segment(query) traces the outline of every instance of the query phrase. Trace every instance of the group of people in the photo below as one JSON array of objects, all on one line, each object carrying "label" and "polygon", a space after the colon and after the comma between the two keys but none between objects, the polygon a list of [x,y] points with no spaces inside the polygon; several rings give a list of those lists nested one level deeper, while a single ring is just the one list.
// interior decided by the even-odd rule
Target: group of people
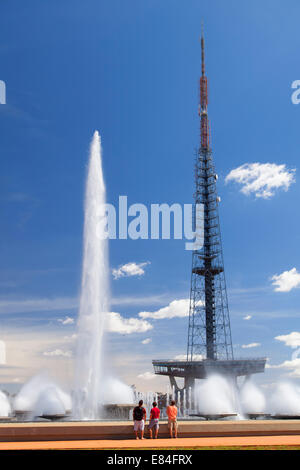
[{"label": "group of people", "polygon": [[[139,439],[138,435],[140,432],[140,438],[144,440],[144,434],[146,418],[146,410],[143,406],[143,400],[140,400],[138,405],[133,410],[134,431],[135,433],[136,439]],[[178,411],[174,400],[172,400],[166,410],[168,418],[168,426],[171,438],[173,438],[173,433],[175,438],[177,438],[177,432],[178,428],[177,419],[177,415]],[[149,435],[152,440],[153,436],[154,431],[154,438],[158,437],[159,426],[160,410],[157,406],[157,402],[153,402],[149,420]]]}]

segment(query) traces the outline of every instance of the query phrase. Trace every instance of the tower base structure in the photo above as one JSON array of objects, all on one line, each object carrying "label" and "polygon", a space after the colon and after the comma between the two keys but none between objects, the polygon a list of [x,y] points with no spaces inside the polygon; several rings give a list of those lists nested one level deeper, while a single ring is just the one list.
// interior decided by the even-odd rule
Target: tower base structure
[{"label": "tower base structure", "polygon": [[[169,377],[170,383],[175,392],[175,400],[177,400],[178,392],[188,391],[190,387],[193,389],[195,384],[195,379],[205,379],[210,376],[216,374],[224,376],[236,380],[240,376],[245,376],[245,378],[249,378],[252,374],[263,373],[265,369],[266,358],[253,358],[249,359],[215,360],[206,359],[199,361],[158,360],[153,360],[152,362],[155,374]],[[177,385],[176,378],[184,378],[184,384],[182,388]]]}]

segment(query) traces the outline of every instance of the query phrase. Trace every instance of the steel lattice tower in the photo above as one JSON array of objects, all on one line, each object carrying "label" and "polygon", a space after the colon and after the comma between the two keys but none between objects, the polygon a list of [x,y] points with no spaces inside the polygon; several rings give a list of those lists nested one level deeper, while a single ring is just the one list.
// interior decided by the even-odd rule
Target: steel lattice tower
[{"label": "steel lattice tower", "polygon": [[231,333],[222,249],[219,221],[218,206],[220,199],[217,195],[216,186],[217,176],[215,171],[210,143],[210,135],[207,108],[208,103],[207,80],[205,73],[204,46],[204,38],[202,33],[201,42],[202,74],[200,80],[200,100],[199,107],[201,143],[196,155],[195,170],[195,183],[196,189],[194,197],[195,208],[197,204],[203,204],[203,215],[202,226],[204,231],[203,248],[193,250],[188,333],[187,360],[191,361],[196,360],[196,356],[212,360],[223,359],[233,359]]},{"label": "steel lattice tower", "polygon": [[[175,400],[182,390],[188,390],[194,387],[196,379],[206,379],[210,374],[215,373],[230,377],[235,380],[240,376],[248,377],[253,374],[264,372],[266,357],[247,359],[233,359],[233,353],[224,268],[218,210],[219,199],[217,195],[216,186],[217,176],[215,172],[210,144],[210,135],[207,111],[208,100],[207,85],[207,78],[205,74],[204,47],[203,33],[201,39],[202,63],[202,74],[200,78],[200,101],[199,108],[201,141],[200,146],[196,154],[195,173],[196,189],[194,199],[194,211],[196,222],[196,232],[199,232],[198,215],[200,214],[203,233],[203,245],[194,249],[192,256],[192,267],[188,335],[187,356],[186,360],[168,359],[154,359],[152,362],[155,374],[169,377],[170,383],[175,391]],[[184,387],[180,389],[176,381],[177,377],[184,379]]]}]

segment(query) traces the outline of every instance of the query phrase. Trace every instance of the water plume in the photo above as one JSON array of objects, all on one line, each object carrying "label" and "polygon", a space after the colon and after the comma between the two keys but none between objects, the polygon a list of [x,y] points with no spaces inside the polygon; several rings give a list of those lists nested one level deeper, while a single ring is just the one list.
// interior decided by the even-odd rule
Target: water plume
[{"label": "water plume", "polygon": [[35,404],[34,403],[33,412],[34,416],[57,415],[64,415],[71,411],[71,401],[70,397],[59,388],[53,385],[54,384],[50,384],[41,391]]},{"label": "water plume", "polygon": [[24,384],[14,400],[13,407],[15,411],[29,413],[34,417],[48,414],[49,415],[65,414],[71,410],[72,406],[71,396],[66,393],[52,380],[51,380],[46,372],[41,372]]},{"label": "water plume", "polygon": [[264,395],[262,391],[250,380],[246,380],[246,381],[241,388],[240,392],[240,396],[241,406],[244,412],[248,414],[263,413],[266,411],[266,400]]},{"label": "water plume", "polygon": [[268,406],[269,410],[272,414],[279,415],[283,415],[300,416],[300,394],[299,389],[294,384],[287,382],[280,382],[276,387],[270,398]]},{"label": "water plume", "polygon": [[108,274],[108,242],[105,230],[106,225],[105,210],[106,194],[101,161],[101,145],[99,133],[95,131],[91,144],[85,194],[82,277],[80,303],[77,326],[78,333],[75,363],[75,391],[74,396],[75,400],[73,413],[74,417],[81,419],[95,419],[99,417],[103,377],[101,359],[103,334],[106,314],[108,310],[109,289]]},{"label": "water plume", "polygon": [[103,393],[101,394],[102,400],[104,404],[130,404],[134,403],[134,394],[132,388],[130,387],[120,380],[116,378],[111,376],[104,377],[103,386]]},{"label": "water plume", "polygon": [[9,400],[7,396],[4,392],[0,391],[0,417],[8,417],[11,413],[11,406]]},{"label": "water plume", "polygon": [[209,415],[236,413],[238,408],[236,401],[236,396],[233,384],[229,382],[226,378],[219,375],[213,375],[201,381],[197,385],[195,391],[196,407],[199,412]]}]

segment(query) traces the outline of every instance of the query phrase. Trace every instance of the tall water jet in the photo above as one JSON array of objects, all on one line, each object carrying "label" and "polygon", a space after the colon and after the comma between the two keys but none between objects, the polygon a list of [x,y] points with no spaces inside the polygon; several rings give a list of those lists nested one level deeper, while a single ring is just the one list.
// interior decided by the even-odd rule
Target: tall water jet
[{"label": "tall water jet", "polygon": [[106,194],[101,161],[101,145],[99,133],[95,130],[90,148],[90,153],[86,185],[84,214],[83,257],[81,292],[77,328],[78,332],[75,365],[75,386],[73,416],[80,419],[95,419],[99,417],[99,406],[101,399],[102,366],[101,361],[103,333],[106,314],[108,310],[109,287],[108,276],[108,241],[105,230],[106,226],[105,208]]}]

